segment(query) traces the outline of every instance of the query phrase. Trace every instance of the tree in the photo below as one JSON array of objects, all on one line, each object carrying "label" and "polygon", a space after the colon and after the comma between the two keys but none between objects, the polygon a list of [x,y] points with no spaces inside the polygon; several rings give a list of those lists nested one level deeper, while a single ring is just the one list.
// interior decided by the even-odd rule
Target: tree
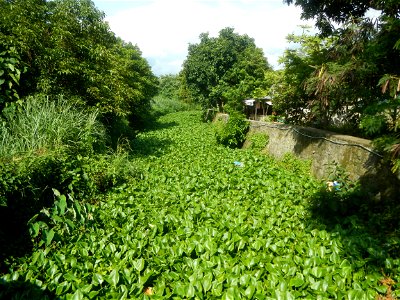
[{"label": "tree", "polygon": [[[323,36],[335,38],[328,61],[318,66],[315,73],[306,80],[306,90],[313,92],[320,104],[331,102],[334,98],[343,97],[347,102],[337,102],[339,108],[347,104],[350,98],[350,104],[361,114],[359,127],[370,137],[375,139],[377,147],[392,153],[392,159],[395,169],[400,168],[400,139],[398,131],[400,102],[398,91],[400,91],[400,35],[400,6],[397,0],[382,1],[378,0],[339,0],[334,2],[325,0],[314,1],[298,0],[285,0],[286,3],[301,6],[303,10],[302,17],[306,19],[315,18],[317,27],[319,27]],[[365,17],[366,12],[371,8],[380,11],[380,16],[376,21]]]},{"label": "tree", "polygon": [[384,1],[380,0],[335,0],[337,1],[323,0],[312,1],[306,0],[284,0],[288,5],[293,4],[302,8],[302,18],[307,20],[315,18],[317,27],[321,29],[324,34],[331,34],[334,29],[333,23],[343,24],[344,23],[351,19],[359,19],[363,18],[369,9],[374,9],[382,12],[382,15],[392,19],[399,18],[400,14],[400,8],[398,0],[388,0]]},{"label": "tree", "polygon": [[287,40],[300,44],[300,47],[286,51],[282,61],[285,65],[284,76],[285,87],[283,93],[284,97],[278,97],[278,103],[289,114],[289,119],[296,122],[311,123],[315,126],[326,128],[339,125],[334,123],[334,118],[341,116],[345,118],[347,129],[358,130],[359,115],[367,106],[376,101],[382,96],[376,85],[379,79],[377,72],[378,67],[376,59],[371,57],[370,41],[376,36],[376,28],[354,24],[350,26],[346,26],[339,31],[337,35],[332,35],[328,37],[314,36],[304,33],[300,36],[290,35]]},{"label": "tree", "polygon": [[274,109],[285,112],[285,116],[288,121],[299,124],[307,124],[315,119],[311,105],[311,95],[305,90],[305,84],[307,80],[315,70],[316,66],[321,65],[325,60],[326,56],[329,51],[329,41],[324,41],[320,37],[309,35],[306,27],[302,35],[296,36],[292,34],[287,37],[288,41],[301,46],[294,49],[287,49],[280,61],[284,66],[281,81],[276,88],[278,92],[274,99]]},{"label": "tree", "polygon": [[181,73],[184,90],[182,93],[195,102],[201,104],[204,108],[219,107],[221,110],[225,104],[232,108],[237,110],[241,108],[241,101],[247,97],[251,97],[253,92],[263,84],[264,75],[265,71],[271,69],[261,49],[256,47],[254,40],[246,35],[240,35],[234,32],[234,28],[226,28],[219,31],[219,36],[215,38],[209,37],[208,33],[202,33],[200,36],[200,44],[189,44],[188,55],[184,63]]},{"label": "tree", "polygon": [[[15,88],[17,94],[21,97],[37,93],[42,93],[50,96],[61,94],[77,99],[84,105],[90,107],[97,107],[102,113],[120,116],[130,116],[133,120],[150,108],[149,102],[151,98],[157,91],[157,80],[146,60],[142,58],[140,50],[135,46],[124,42],[116,37],[104,20],[104,13],[98,10],[90,0],[56,0],[52,1],[36,0],[0,0],[0,49],[16,49],[16,54],[20,59],[15,65],[20,75],[19,86]],[[16,101],[9,97],[7,101]],[[27,72],[21,72],[26,67]]]},{"label": "tree", "polygon": [[159,95],[166,98],[175,100],[179,98],[179,92],[181,88],[181,80],[179,76],[180,75],[167,74],[169,75],[161,75],[159,78]]}]

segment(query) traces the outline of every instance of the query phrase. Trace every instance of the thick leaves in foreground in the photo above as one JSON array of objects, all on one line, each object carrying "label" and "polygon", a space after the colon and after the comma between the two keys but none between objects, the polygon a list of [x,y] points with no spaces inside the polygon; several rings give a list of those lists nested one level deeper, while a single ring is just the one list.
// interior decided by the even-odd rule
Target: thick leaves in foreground
[{"label": "thick leaves in foreground", "polygon": [[[69,234],[60,236],[56,229],[46,236],[46,245],[36,249],[32,255],[14,262],[1,280],[8,288],[18,280],[37,287],[62,299],[118,299],[125,298],[144,299],[149,297],[160,299],[373,299],[391,290],[394,297],[399,295],[396,285],[382,280],[387,273],[395,283],[400,280],[400,261],[398,257],[391,257],[379,241],[361,230],[354,216],[331,228],[311,218],[308,210],[309,200],[321,189],[321,184],[310,176],[307,165],[288,157],[281,161],[276,161],[255,151],[231,149],[216,144],[211,124],[200,123],[200,112],[183,112],[164,116],[159,119],[159,129],[140,133],[132,146],[133,156],[131,163],[141,169],[142,173],[136,184],[122,187],[110,194],[91,212],[93,219],[88,227],[83,222],[75,222],[76,226]],[[55,208],[62,213],[64,205],[61,197]]]}]

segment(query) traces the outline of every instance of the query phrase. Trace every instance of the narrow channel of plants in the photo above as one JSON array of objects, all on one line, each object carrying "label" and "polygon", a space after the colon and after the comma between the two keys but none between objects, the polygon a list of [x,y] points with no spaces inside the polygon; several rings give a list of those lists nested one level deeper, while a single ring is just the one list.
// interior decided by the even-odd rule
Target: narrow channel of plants
[{"label": "narrow channel of plants", "polygon": [[308,164],[288,156],[279,162],[254,150],[231,149],[217,144],[212,124],[200,122],[200,111],[174,113],[160,117],[155,128],[140,133],[132,143],[131,160],[124,167],[134,166],[138,174],[128,183],[120,185],[105,197],[91,203],[75,201],[74,195],[55,192],[56,201],[52,208],[44,210],[28,222],[34,251],[12,262],[2,276],[0,298],[10,296],[48,299],[56,297],[62,299],[288,299],[373,299],[392,295],[399,297],[400,261],[396,249],[400,239],[372,233],[355,215],[343,217],[340,223],[328,224],[313,214],[310,208],[314,200],[324,194],[325,185],[311,177]]}]

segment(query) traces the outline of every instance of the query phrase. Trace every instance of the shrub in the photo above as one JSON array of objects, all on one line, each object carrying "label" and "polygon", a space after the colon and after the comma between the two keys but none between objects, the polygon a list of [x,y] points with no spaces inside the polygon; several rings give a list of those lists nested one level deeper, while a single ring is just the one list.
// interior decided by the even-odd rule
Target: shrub
[{"label": "shrub", "polygon": [[236,112],[232,112],[229,116],[227,122],[219,120],[215,123],[215,127],[216,131],[215,132],[216,138],[218,143],[232,148],[237,148],[242,146],[246,138],[246,135],[249,129],[249,122],[245,118],[245,116],[241,114]]},{"label": "shrub", "polygon": [[105,150],[105,129],[96,119],[98,115],[96,111],[91,112],[80,109],[72,103],[68,103],[62,96],[52,102],[45,96],[28,97],[21,106],[9,106],[3,113],[3,118],[0,124],[0,171],[2,175],[0,179],[0,205],[7,206],[10,210],[21,223],[25,222],[34,214],[43,207],[47,207],[54,202],[53,188],[64,194],[71,194],[80,199],[86,199],[93,198],[98,192],[105,192],[112,187],[122,183],[127,177],[123,171],[117,172],[112,166],[116,164],[120,166],[124,158],[117,155],[94,155],[98,149]]},{"label": "shrub", "polygon": [[73,104],[69,102],[61,96],[53,101],[46,97],[38,95],[33,97],[28,97],[22,105],[18,107],[15,105],[9,107],[3,111],[3,117],[0,126],[0,157],[10,157],[24,154],[41,153],[62,148],[66,148],[73,153],[92,153],[94,148],[99,148],[104,146],[105,140],[105,131],[101,123],[97,121],[98,112],[94,111],[90,112],[86,110],[82,110]]}]

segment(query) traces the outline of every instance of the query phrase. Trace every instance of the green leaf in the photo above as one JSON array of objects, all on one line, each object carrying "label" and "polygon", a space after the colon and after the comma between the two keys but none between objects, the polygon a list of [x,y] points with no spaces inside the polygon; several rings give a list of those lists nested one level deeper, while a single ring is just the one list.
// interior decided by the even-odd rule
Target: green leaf
[{"label": "green leaf", "polygon": [[60,195],[59,198],[57,205],[60,210],[60,214],[63,215],[64,215],[66,207],[67,207],[66,196],[64,195]]},{"label": "green leaf", "polygon": [[71,299],[74,300],[80,300],[84,299],[84,296],[80,289],[76,290]]},{"label": "green leaf", "polygon": [[222,298],[222,299],[227,300],[233,300],[240,299],[240,292],[237,286],[232,286],[228,288],[228,289],[224,294]]},{"label": "green leaf", "polygon": [[49,229],[51,230],[45,230],[45,238],[46,246],[49,246],[53,239],[54,235],[55,234],[53,229]]},{"label": "green leaf", "polygon": [[251,285],[247,287],[244,293],[245,296],[250,299],[253,297],[255,291],[255,287]]},{"label": "green leaf", "polygon": [[99,291],[91,291],[89,294],[89,298],[92,299],[96,299],[99,293]]},{"label": "green leaf", "polygon": [[31,226],[32,230],[33,231],[31,235],[32,235],[33,238],[37,237],[39,233],[40,227],[40,225],[37,221],[35,224],[34,222]]},{"label": "green leaf", "polygon": [[10,70],[14,72],[15,69],[13,64],[7,63],[6,65]]},{"label": "green leaf", "polygon": [[313,269],[312,267],[310,274],[311,274],[317,278],[319,278],[324,277],[326,273],[326,269],[324,268],[318,267],[314,267]]},{"label": "green leaf", "polygon": [[212,281],[213,277],[211,272],[207,272],[209,273],[205,274],[202,280],[202,284],[204,291],[205,292],[209,291],[212,285]]},{"label": "green leaf", "polygon": [[119,270],[117,269],[113,269],[107,278],[107,282],[111,284],[114,288],[116,287],[119,281]]},{"label": "green leaf", "polygon": [[68,281],[74,281],[74,282],[78,281],[78,278],[73,274],[69,272],[63,275],[63,277]]},{"label": "green leaf", "polygon": [[141,272],[144,268],[145,263],[144,259],[140,258],[140,259],[135,260],[133,263],[134,268],[139,272]]},{"label": "green leaf", "polygon": [[187,289],[186,295],[189,299],[190,298],[194,297],[195,293],[195,289],[193,285],[191,284],[193,283],[190,283]]},{"label": "green leaf", "polygon": [[351,290],[347,292],[347,299],[350,300],[361,300],[366,299],[363,291],[361,290]]},{"label": "green leaf", "polygon": [[92,278],[92,282],[96,285],[101,285],[104,280],[102,275],[97,273],[96,273],[94,274],[93,274]]},{"label": "green leaf", "polygon": [[298,275],[298,276],[291,278],[289,284],[290,282],[290,285],[295,287],[297,288],[302,286],[305,282],[303,277]]}]

